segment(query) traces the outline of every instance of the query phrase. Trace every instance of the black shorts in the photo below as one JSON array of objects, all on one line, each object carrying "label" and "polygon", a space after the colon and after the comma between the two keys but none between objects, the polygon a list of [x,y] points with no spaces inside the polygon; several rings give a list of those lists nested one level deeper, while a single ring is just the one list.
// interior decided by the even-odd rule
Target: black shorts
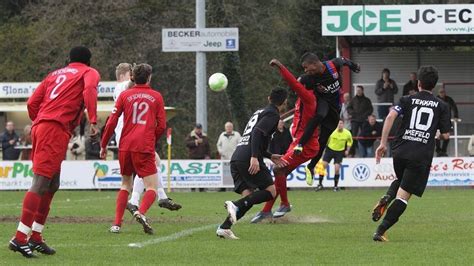
[{"label": "black shorts", "polygon": [[400,187],[406,191],[419,197],[422,197],[428,181],[430,170],[431,163],[422,162],[395,157],[393,157],[393,162],[394,170],[396,174],[397,178],[400,182]]},{"label": "black shorts", "polygon": [[321,124],[320,124],[322,128],[327,128],[331,133],[336,129],[340,119],[340,112],[337,108],[330,104],[324,99],[322,97],[318,97],[318,99],[317,114],[323,117]]},{"label": "black shorts", "polygon": [[244,190],[248,189],[253,190],[257,188],[263,190],[270,186],[274,184],[272,176],[269,169],[267,168],[265,164],[260,164],[260,171],[254,175],[250,175],[248,171],[249,167],[249,162],[231,161],[230,164],[231,175],[232,175],[234,182],[234,191],[240,195]]},{"label": "black shorts", "polygon": [[325,150],[323,158],[323,162],[324,161],[329,163],[333,158],[335,164],[341,164],[344,156],[344,151],[335,151],[327,147]]}]

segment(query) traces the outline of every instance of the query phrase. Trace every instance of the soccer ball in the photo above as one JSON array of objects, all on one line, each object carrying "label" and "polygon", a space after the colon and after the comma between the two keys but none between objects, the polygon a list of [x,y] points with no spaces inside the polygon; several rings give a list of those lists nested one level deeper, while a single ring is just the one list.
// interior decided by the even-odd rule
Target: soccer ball
[{"label": "soccer ball", "polygon": [[211,75],[208,81],[209,87],[214,91],[220,91],[225,90],[228,84],[228,80],[226,76],[224,74],[220,73],[213,73],[215,74]]}]

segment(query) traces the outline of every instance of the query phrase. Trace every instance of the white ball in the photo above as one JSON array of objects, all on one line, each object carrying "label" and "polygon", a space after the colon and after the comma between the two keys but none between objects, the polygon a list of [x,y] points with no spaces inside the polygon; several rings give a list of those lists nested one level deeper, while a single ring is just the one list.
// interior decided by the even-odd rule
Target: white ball
[{"label": "white ball", "polygon": [[211,75],[208,81],[209,87],[214,91],[221,91],[227,88],[228,83],[228,79],[227,78],[224,74],[220,73],[213,73],[215,74]]}]

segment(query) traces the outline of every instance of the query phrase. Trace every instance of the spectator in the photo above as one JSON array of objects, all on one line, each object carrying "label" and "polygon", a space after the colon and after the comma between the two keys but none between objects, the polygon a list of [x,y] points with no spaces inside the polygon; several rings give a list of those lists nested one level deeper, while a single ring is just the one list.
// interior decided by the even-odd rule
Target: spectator
[{"label": "spectator", "polygon": [[[375,91],[376,96],[377,94],[378,103],[385,103],[394,104],[394,95],[398,93],[398,88],[396,82],[390,78],[390,73],[389,69],[384,68],[382,72],[382,78],[376,82]],[[385,119],[389,112],[390,106],[388,105],[378,105],[378,114],[380,119]]]},{"label": "spectator", "polygon": [[26,125],[24,129],[23,135],[21,138],[21,142],[24,147],[24,149],[22,150],[20,159],[23,160],[31,160],[31,149],[32,148],[28,147],[32,145],[31,130],[31,125]]},{"label": "spectator", "polygon": [[186,145],[188,149],[188,155],[189,159],[210,159],[210,147],[207,135],[202,132],[202,125],[198,123],[188,136],[186,139]]},{"label": "spectator", "polygon": [[[347,109],[348,114],[351,116],[351,130],[352,136],[358,136],[363,123],[369,115],[373,113],[373,107],[371,102],[369,98],[364,95],[364,87],[359,84],[356,88],[356,94],[354,98],[349,102]],[[357,146],[353,144],[350,152],[351,156],[355,154],[355,146]]]},{"label": "spectator", "polygon": [[270,143],[269,148],[270,153],[275,154],[285,154],[292,141],[292,137],[288,128],[285,127],[285,124],[283,120],[280,120],[277,129],[273,135]]},{"label": "spectator", "polygon": [[100,160],[100,136],[98,133],[97,135],[88,137],[85,142],[85,159],[88,160]]},{"label": "spectator", "polygon": [[218,139],[217,145],[217,149],[220,155],[220,158],[224,160],[230,160],[232,155],[236,148],[239,141],[240,141],[241,137],[240,133],[233,130],[233,125],[230,121],[225,124],[225,131],[221,133]]},{"label": "spectator", "polygon": [[451,114],[451,117],[455,118],[453,119],[457,119],[459,118],[459,114],[457,106],[454,100],[449,96],[447,96],[446,91],[444,88],[440,88],[438,92],[438,96],[437,97],[443,101],[447,104],[448,104]]},{"label": "spectator", "polygon": [[343,98],[343,102],[341,108],[340,119],[344,121],[344,128],[351,130],[351,117],[349,113],[348,112],[347,108],[349,104],[350,100],[350,94],[348,93],[344,93]]},{"label": "spectator", "polygon": [[377,137],[381,136],[382,127],[381,123],[377,122],[375,115],[372,114],[368,116],[368,120],[363,123],[359,136],[362,139],[358,140],[359,150],[360,157],[364,158],[369,157],[374,157],[374,143]]},{"label": "spectator", "polygon": [[[418,85],[417,74],[416,72],[412,72],[411,74],[410,72],[410,80],[404,85],[403,90],[403,94],[402,96],[408,95],[412,95],[416,93],[417,91],[418,93]],[[414,91],[415,93],[413,93]]]},{"label": "spectator", "polygon": [[6,130],[0,137],[2,144],[2,150],[3,160],[7,161],[8,160],[18,160],[20,155],[21,150],[19,149],[15,149],[15,145],[16,146],[19,139],[18,135],[15,132],[14,128],[14,124],[11,120],[6,123]]},{"label": "spectator", "polygon": [[[451,113],[451,117],[455,119],[459,119],[459,114],[457,106],[455,102],[451,97],[447,96],[446,91],[443,87],[438,91],[438,95],[437,97],[446,103],[449,107],[449,109]],[[436,137],[436,152],[438,157],[443,157],[448,156],[447,154],[447,150],[449,142],[449,139],[445,140],[440,140]]]}]

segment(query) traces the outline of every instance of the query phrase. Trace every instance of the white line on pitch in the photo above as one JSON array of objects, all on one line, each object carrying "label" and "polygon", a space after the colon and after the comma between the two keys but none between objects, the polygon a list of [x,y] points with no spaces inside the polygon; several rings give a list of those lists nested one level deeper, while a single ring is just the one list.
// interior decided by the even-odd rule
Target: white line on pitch
[{"label": "white line on pitch", "polygon": [[132,243],[128,244],[128,247],[139,248],[150,245],[157,244],[164,242],[173,241],[178,239],[184,237],[191,235],[197,232],[204,231],[209,229],[214,228],[218,225],[216,224],[211,224],[205,226],[188,229],[179,232],[166,236],[157,238],[142,242]]}]

